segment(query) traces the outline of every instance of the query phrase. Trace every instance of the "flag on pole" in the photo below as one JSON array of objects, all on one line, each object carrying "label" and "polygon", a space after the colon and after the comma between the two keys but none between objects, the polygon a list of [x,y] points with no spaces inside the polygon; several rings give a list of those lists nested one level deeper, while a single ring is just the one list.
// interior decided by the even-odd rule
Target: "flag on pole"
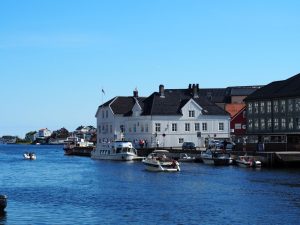
[{"label": "flag on pole", "polygon": [[102,92],[105,96],[105,92],[104,89],[102,89]]}]

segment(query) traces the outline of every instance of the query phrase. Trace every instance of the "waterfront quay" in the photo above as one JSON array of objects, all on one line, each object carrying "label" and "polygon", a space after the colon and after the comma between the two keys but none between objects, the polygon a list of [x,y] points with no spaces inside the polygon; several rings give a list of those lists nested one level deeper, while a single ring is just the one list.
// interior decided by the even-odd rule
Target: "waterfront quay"
[{"label": "waterfront quay", "polygon": [[[231,150],[233,151],[228,151],[233,159],[234,160],[241,156],[245,155],[254,156],[254,159],[261,161],[263,166],[268,167],[300,167],[300,152],[292,151],[261,152],[253,151],[237,151]],[[201,156],[201,152],[207,150],[204,148],[200,148],[197,150],[186,150],[188,149],[183,150],[179,148],[141,148],[137,150],[138,156],[145,157],[152,152],[157,149],[164,150],[169,150],[169,156],[175,159],[179,159],[181,153],[185,153],[191,156],[195,157],[196,162],[202,162]]]}]

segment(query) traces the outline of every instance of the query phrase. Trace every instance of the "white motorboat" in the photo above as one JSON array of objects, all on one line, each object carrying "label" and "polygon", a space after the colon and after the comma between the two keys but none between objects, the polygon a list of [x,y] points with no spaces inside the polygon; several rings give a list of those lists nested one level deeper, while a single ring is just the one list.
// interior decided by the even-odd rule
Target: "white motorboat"
[{"label": "white motorboat", "polygon": [[255,160],[253,156],[249,156],[245,155],[246,156],[239,156],[237,160],[236,158],[236,164],[241,167],[245,167],[260,168],[261,166],[261,162],[257,160]]},{"label": "white motorboat", "polygon": [[97,148],[91,152],[91,158],[94,159],[112,160],[125,161],[130,161],[136,159],[134,158],[138,158],[137,154],[137,150],[133,147],[132,143],[127,141],[114,141],[116,142],[102,144],[97,146]]},{"label": "white motorboat", "polygon": [[229,153],[217,151],[214,151],[214,152],[209,149],[207,149],[207,150],[201,153],[201,157],[203,161],[204,164],[215,165],[228,165],[232,164],[232,160]]},{"label": "white motorboat", "polygon": [[211,150],[207,149],[206,151],[201,152],[201,157],[204,164],[213,165],[214,165],[213,152]]},{"label": "white motorboat", "polygon": [[189,156],[188,154],[184,153],[180,153],[180,156],[178,160],[180,162],[194,162],[195,161],[195,157]]},{"label": "white motorboat", "polygon": [[169,152],[166,150],[156,150],[151,153],[142,161],[145,165],[146,166],[146,170],[150,171],[159,172],[175,172],[180,171],[180,167],[178,162],[166,156]]},{"label": "white motorboat", "polygon": [[34,153],[30,152],[29,153],[27,152],[23,154],[24,158],[25,159],[32,160],[36,160],[36,155]]}]

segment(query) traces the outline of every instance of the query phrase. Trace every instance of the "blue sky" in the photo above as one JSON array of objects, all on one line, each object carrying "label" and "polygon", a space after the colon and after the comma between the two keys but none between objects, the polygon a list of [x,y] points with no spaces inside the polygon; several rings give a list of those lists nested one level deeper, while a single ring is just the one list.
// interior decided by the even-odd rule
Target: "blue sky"
[{"label": "blue sky", "polygon": [[261,1],[257,0],[247,1],[235,1],[169,0],[153,1],[129,0],[125,1],[77,0],[53,0],[49,1],[33,0],[20,1],[14,0],[1,0],[0,5],[0,121],[0,136],[8,134],[24,137],[26,132],[46,127],[54,131],[62,127],[73,130],[80,125],[96,125],[96,120],[94,116],[98,106],[102,102],[101,89],[105,90],[104,101],[118,95],[129,96],[136,87],[140,96],[147,96],[158,89],[159,84],[164,84],[166,88],[185,88],[190,83],[199,83],[200,88],[266,84],[272,81],[285,79],[299,73],[300,27],[299,1]]}]

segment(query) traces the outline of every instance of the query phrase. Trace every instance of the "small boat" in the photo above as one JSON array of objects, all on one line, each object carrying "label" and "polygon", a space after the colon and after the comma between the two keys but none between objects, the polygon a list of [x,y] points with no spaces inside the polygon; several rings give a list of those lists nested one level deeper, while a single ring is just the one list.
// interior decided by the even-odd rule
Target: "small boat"
[{"label": "small boat", "polygon": [[188,154],[184,153],[180,153],[180,156],[178,160],[180,162],[194,162],[195,161],[195,157],[189,156]]},{"label": "small boat", "polygon": [[260,168],[261,166],[261,162],[257,160],[255,160],[253,156],[249,156],[245,155],[246,156],[239,156],[237,160],[236,158],[236,164],[241,167],[245,167]]},{"label": "small boat", "polygon": [[209,149],[206,150],[202,152],[201,153],[201,157],[204,164],[213,165],[214,165],[213,152]]},{"label": "small boat", "polygon": [[36,155],[34,153],[30,152],[29,153],[27,152],[23,154],[24,158],[25,159],[32,160],[36,160]]},{"label": "small boat", "polygon": [[180,171],[180,167],[178,162],[166,156],[169,152],[166,150],[156,150],[151,153],[142,161],[145,166],[146,166],[146,170],[150,171],[159,172],[175,172]]},{"label": "small boat", "polygon": [[100,145],[95,149],[91,152],[91,158],[94,159],[112,160],[123,161],[129,161],[134,160],[139,157],[137,155],[137,150],[133,147],[132,143],[128,141],[116,141],[112,143],[107,143]]},{"label": "small boat", "polygon": [[0,195],[0,210],[2,211],[6,208],[7,204],[7,196],[5,195]]},{"label": "small boat", "polygon": [[204,164],[215,165],[228,165],[232,164],[232,160],[229,153],[217,151],[212,151],[209,149],[207,149],[207,150],[201,153],[201,157]]}]

